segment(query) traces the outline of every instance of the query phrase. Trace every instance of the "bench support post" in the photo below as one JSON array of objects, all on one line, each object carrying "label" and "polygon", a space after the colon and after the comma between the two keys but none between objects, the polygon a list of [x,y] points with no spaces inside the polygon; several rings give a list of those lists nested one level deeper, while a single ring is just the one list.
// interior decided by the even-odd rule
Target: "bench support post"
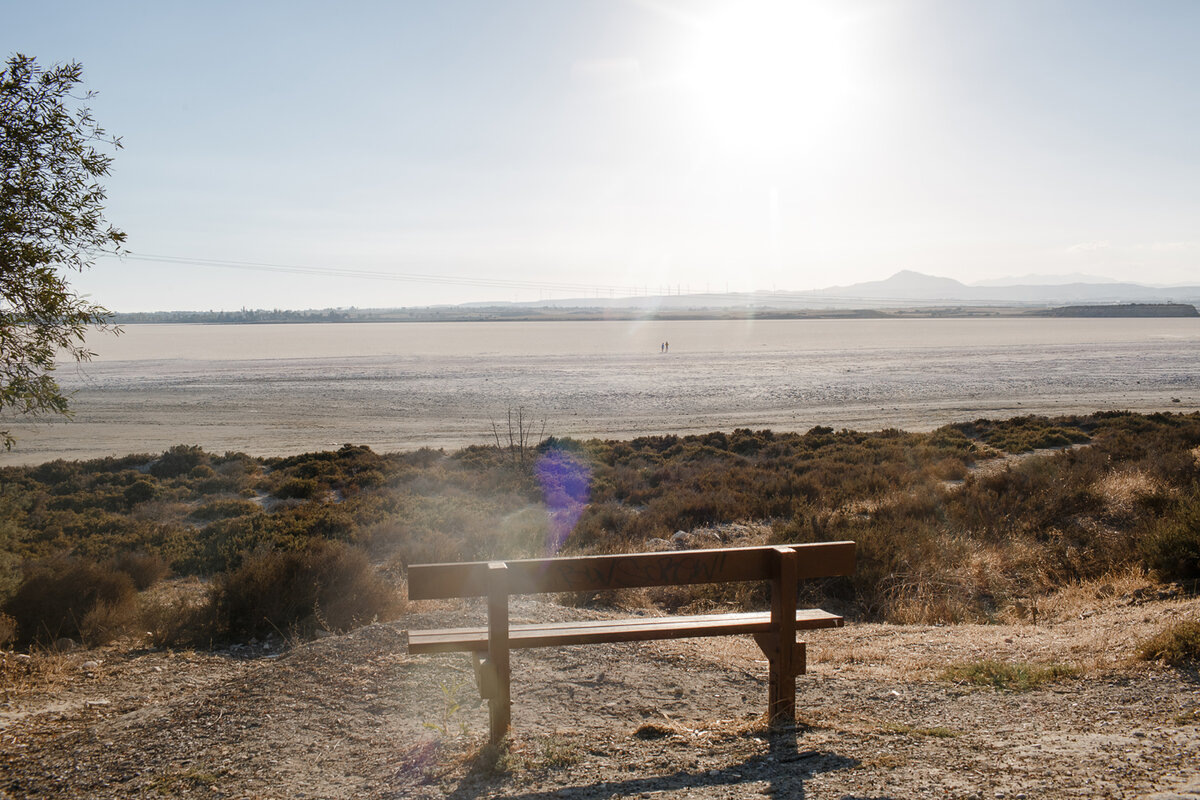
[{"label": "bench support post", "polygon": [[774,547],[773,558],[775,562],[771,583],[771,613],[772,631],[768,634],[759,634],[755,638],[769,661],[768,717],[771,725],[794,723],[796,702],[795,683],[796,675],[805,672],[805,644],[796,640],[796,609],[799,553],[788,547]]},{"label": "bench support post", "polygon": [[488,593],[488,648],[486,657],[476,662],[477,681],[482,696],[489,700],[489,726],[490,742],[494,745],[500,743],[508,732],[511,718],[511,698],[510,691],[508,586],[507,565],[503,562],[489,562],[487,575]]}]

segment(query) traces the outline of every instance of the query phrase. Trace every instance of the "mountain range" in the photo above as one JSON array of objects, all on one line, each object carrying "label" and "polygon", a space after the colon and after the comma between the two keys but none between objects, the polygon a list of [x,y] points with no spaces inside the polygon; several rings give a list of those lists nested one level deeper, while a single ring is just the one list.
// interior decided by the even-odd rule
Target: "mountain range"
[{"label": "mountain range", "polygon": [[883,280],[797,293],[801,296],[810,295],[815,298],[874,301],[891,305],[916,303],[922,305],[968,304],[977,305],[1031,305],[1132,303],[1194,303],[1200,300],[1200,286],[1154,287],[1132,283],[1108,282],[1102,283],[1076,282],[1060,284],[967,285],[950,278],[937,277],[906,270]]},{"label": "mountain range", "polygon": [[903,270],[886,279],[806,291],[762,291],[739,293],[667,295],[617,298],[579,298],[503,305],[532,308],[592,308],[666,310],[750,308],[767,309],[826,309],[917,308],[970,306],[1019,307],[1048,307],[1077,304],[1097,305],[1139,303],[1200,303],[1200,285],[1161,287],[1122,282],[1074,282],[1058,284],[1020,283],[1009,285],[968,285],[954,279]]}]

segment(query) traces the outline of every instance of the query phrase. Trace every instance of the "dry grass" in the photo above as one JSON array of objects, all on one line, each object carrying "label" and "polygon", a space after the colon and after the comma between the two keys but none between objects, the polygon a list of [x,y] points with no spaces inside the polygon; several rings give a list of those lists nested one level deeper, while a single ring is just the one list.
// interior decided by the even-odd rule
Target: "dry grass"
[{"label": "dry grass", "polygon": [[833,665],[884,665],[894,661],[894,654],[889,647],[878,644],[866,644],[857,643],[844,646],[831,646],[827,644],[817,649],[816,656],[812,660],[817,663]]},{"label": "dry grass", "polygon": [[1101,577],[1072,583],[1037,599],[1033,607],[1037,610],[1037,620],[1044,622],[1060,621],[1079,618],[1082,614],[1095,612],[1099,601],[1107,601],[1133,595],[1156,585],[1147,573],[1139,566],[1133,566]]},{"label": "dry grass", "polygon": [[1138,468],[1123,468],[1110,471],[1094,484],[1094,489],[1104,500],[1109,511],[1115,513],[1129,513],[1137,502],[1145,498],[1163,494],[1167,491],[1164,483],[1159,479]]},{"label": "dry grass", "polygon": [[948,665],[942,670],[940,677],[955,684],[1008,691],[1029,691],[1057,681],[1079,677],[1081,672],[1077,667],[1060,664],[1035,664],[1003,661],[992,659],[984,659],[972,662]]},{"label": "dry grass", "polygon": [[1139,649],[1138,654],[1141,659],[1151,661],[1159,661],[1171,666],[1182,667],[1200,663],[1200,617],[1178,622],[1163,630],[1145,642]]},{"label": "dry grass", "polygon": [[32,691],[53,691],[74,677],[78,673],[69,655],[50,650],[34,649],[27,653],[16,653],[9,651],[0,651],[0,690],[6,698],[14,694]]},{"label": "dry grass", "polygon": [[148,643],[155,647],[198,646],[209,644],[214,636],[209,598],[209,585],[194,576],[161,583],[139,596],[139,628],[144,634]]},{"label": "dry grass", "polygon": [[953,738],[959,736],[961,732],[942,726],[925,727],[915,726],[903,723],[885,722],[880,725],[880,729],[884,732],[894,734],[908,736],[934,738]]}]

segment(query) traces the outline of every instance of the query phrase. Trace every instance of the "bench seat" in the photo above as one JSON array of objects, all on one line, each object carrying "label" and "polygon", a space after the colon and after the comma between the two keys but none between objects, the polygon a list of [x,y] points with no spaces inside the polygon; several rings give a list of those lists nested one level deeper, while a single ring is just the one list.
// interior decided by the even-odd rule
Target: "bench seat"
[{"label": "bench seat", "polygon": [[[767,633],[772,630],[771,612],[742,613],[631,618],[510,625],[508,637],[510,649],[609,642],[625,642],[744,634]],[[409,631],[409,652],[414,654],[457,652],[486,652],[488,648],[488,627],[419,630]],[[820,609],[800,609],[795,612],[796,630],[842,627],[843,618]]]}]

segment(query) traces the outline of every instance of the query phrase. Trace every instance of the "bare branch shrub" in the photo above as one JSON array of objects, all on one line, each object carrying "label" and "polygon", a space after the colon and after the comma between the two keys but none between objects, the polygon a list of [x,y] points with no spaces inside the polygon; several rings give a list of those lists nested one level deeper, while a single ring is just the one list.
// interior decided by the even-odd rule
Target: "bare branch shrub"
[{"label": "bare branch shrub", "polygon": [[[508,454],[513,464],[523,467],[527,464],[536,446],[544,437],[547,420],[543,417],[538,424],[531,416],[527,415],[526,409],[521,405],[515,409],[509,408],[507,412],[507,424],[503,431],[495,421],[492,422],[492,432],[497,450]],[[535,426],[539,431],[534,435]]]}]

